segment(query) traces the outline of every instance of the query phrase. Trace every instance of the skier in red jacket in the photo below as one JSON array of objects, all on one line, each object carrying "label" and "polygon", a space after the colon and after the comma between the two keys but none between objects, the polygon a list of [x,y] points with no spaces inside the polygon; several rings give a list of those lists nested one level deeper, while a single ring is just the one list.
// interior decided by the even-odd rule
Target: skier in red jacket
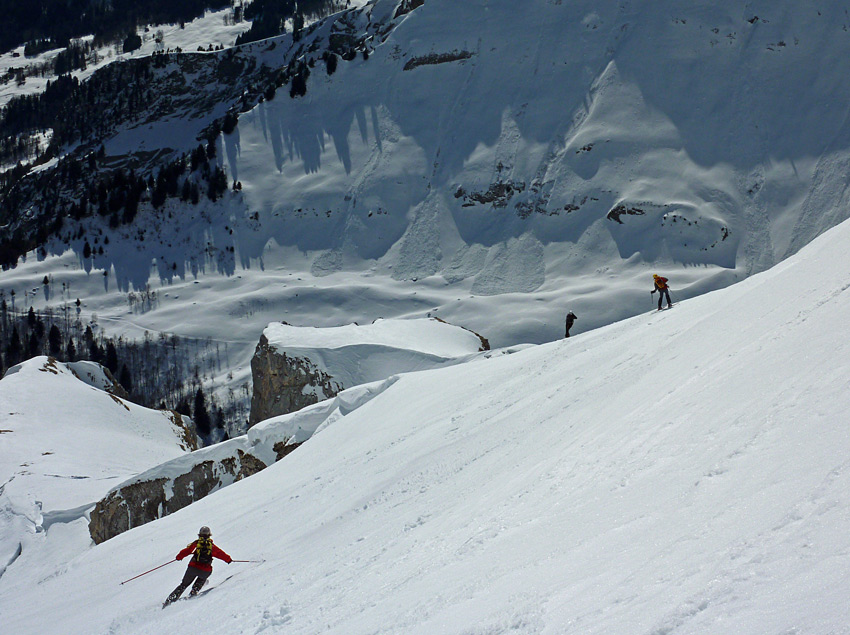
[{"label": "skier in red jacket", "polygon": [[662,301],[666,296],[667,306],[669,309],[672,305],[670,298],[668,283],[668,279],[662,277],[657,274],[653,274],[654,283],[654,287],[650,294],[654,294],[657,290],[659,292],[658,311],[662,310]]},{"label": "skier in red jacket", "polygon": [[199,529],[198,539],[187,546],[177,554],[176,560],[181,560],[190,554],[193,554],[183,578],[181,582],[168,597],[164,603],[163,608],[179,598],[188,586],[192,584],[190,596],[197,595],[212,573],[212,557],[217,558],[231,564],[232,558],[212,542],[210,527],[204,526]]}]

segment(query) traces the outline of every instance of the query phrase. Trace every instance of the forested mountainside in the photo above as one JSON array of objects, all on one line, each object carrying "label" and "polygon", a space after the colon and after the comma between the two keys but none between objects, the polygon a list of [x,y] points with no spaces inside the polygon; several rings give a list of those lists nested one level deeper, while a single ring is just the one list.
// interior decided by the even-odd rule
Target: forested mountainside
[{"label": "forested mountainside", "polygon": [[[36,159],[6,171],[0,182],[0,217],[6,225],[1,247],[3,265],[13,265],[20,256],[59,234],[66,218],[77,220],[94,214],[107,218],[111,227],[132,222],[141,200],[158,210],[169,196],[196,205],[201,194],[215,201],[228,186],[221,161],[214,161],[219,134],[232,134],[238,114],[273,96],[278,88],[292,82],[291,96],[303,95],[315,56],[303,60],[304,44],[292,51],[293,43],[303,38],[299,31],[287,40],[290,48],[273,54],[275,41],[257,55],[252,48],[238,47],[210,54],[162,52],[149,57],[109,65],[83,82],[68,75],[58,77],[43,93],[15,98],[1,111],[0,134],[3,160]],[[184,134],[181,148],[158,148],[155,152],[133,151],[120,156],[107,155],[102,144],[121,128],[132,128],[174,117],[194,122],[190,134]],[[333,38],[312,38],[310,49],[318,51],[326,71],[333,74],[338,58],[350,59],[360,50],[364,51],[365,34],[356,35],[350,23],[342,19],[333,23]],[[33,157],[28,154],[38,146],[37,137],[49,130],[51,140],[46,150]],[[326,8],[334,3],[306,4],[301,10]],[[278,32],[290,14],[281,14]]]},{"label": "forested mountainside", "polygon": [[[161,24],[178,23],[182,25],[210,11],[231,7],[233,21],[251,20],[250,30],[242,36],[240,43],[272,37],[284,33],[288,22],[295,32],[303,28],[305,20],[318,17],[342,8],[348,3],[338,0],[252,0],[182,0],[176,3],[165,0],[113,0],[106,2],[91,0],[35,0],[31,2],[5,2],[2,8],[4,19],[0,25],[0,53],[25,44],[25,56],[34,56],[45,50],[63,48],[72,52],[89,51],[105,44],[120,42],[124,48],[133,49],[142,43],[137,31]],[[91,35],[87,51],[79,42]]]},{"label": "forested mountainside", "polygon": [[92,35],[96,43],[122,40],[141,26],[173,22],[185,22],[201,16],[208,9],[218,9],[230,5],[232,0],[182,0],[178,3],[165,0],[112,0],[108,3],[95,0],[33,0],[29,2],[4,2],[3,13],[4,18],[0,27],[0,51],[4,52],[20,45],[27,45],[27,53],[31,55],[48,48],[60,48],[67,47],[71,39]]},{"label": "forested mountainside", "polygon": [[[160,334],[156,337],[149,333],[140,340],[108,335],[95,321],[83,321],[78,303],[74,310],[67,304],[54,310],[50,308],[36,313],[32,306],[25,312],[12,310],[0,291],[0,378],[9,369],[31,358],[45,356],[61,362],[94,362],[106,368],[124,390],[123,396],[133,402],[152,409],[169,410],[192,417],[198,434],[203,442],[217,441],[227,437],[226,422],[231,422],[238,430],[245,426],[249,414],[246,404],[250,394],[224,394],[218,397],[206,394],[210,378],[228,365],[228,348],[212,341]],[[149,309],[157,302],[156,292],[147,291],[132,294],[132,301],[140,309]]]}]

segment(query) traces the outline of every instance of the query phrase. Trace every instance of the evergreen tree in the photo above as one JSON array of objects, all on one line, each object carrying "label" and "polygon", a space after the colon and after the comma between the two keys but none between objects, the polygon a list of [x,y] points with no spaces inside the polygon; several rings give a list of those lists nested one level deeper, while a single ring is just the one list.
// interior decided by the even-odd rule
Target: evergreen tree
[{"label": "evergreen tree", "polygon": [[113,373],[117,372],[118,366],[118,358],[116,348],[111,340],[107,344],[106,349],[105,366]]},{"label": "evergreen tree", "polygon": [[306,76],[300,72],[294,76],[292,80],[290,92],[290,97],[304,96],[307,91]]},{"label": "evergreen tree", "polygon": [[238,115],[232,112],[228,112],[225,116],[222,126],[222,130],[225,134],[229,134],[233,133],[238,122]]},{"label": "evergreen tree", "polygon": [[325,56],[327,75],[332,75],[336,71],[338,64],[338,59],[336,55],[332,52],[327,52]]},{"label": "evergreen tree", "polygon": [[128,53],[138,49],[142,46],[142,40],[140,36],[136,33],[132,32],[125,38],[122,45],[122,49],[124,53]]},{"label": "evergreen tree", "polygon": [[88,344],[89,354],[89,359],[95,362],[100,363],[103,355],[102,349],[98,345],[96,341],[92,339]]},{"label": "evergreen tree", "polygon": [[13,327],[8,346],[6,358],[9,366],[14,366],[22,361],[22,344],[16,327]]},{"label": "evergreen tree", "polygon": [[35,330],[32,330],[30,334],[28,342],[28,357],[34,357],[40,355],[40,342]]},{"label": "evergreen tree", "polygon": [[126,365],[122,365],[122,367],[119,376],[119,382],[123,388],[129,392],[133,391],[132,390],[132,381],[130,371]]},{"label": "evergreen tree", "polygon": [[53,324],[50,329],[48,336],[48,345],[49,355],[56,357],[60,354],[62,345],[62,334],[56,324]]},{"label": "evergreen tree", "polygon": [[66,358],[68,362],[76,361],[77,354],[76,347],[74,343],[73,338],[69,338],[66,349]]},{"label": "evergreen tree", "polygon": [[202,388],[199,387],[196,392],[194,403],[194,419],[198,432],[206,436],[210,434],[211,430],[211,421],[210,416],[206,409],[205,398]]}]

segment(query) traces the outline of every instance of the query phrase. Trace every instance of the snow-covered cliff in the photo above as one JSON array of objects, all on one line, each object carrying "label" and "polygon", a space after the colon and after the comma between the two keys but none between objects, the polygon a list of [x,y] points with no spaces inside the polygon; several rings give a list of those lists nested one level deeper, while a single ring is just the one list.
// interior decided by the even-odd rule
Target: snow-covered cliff
[{"label": "snow-covered cliff", "polygon": [[253,386],[251,416],[252,423],[298,410],[303,407],[334,396],[344,389],[385,379],[396,374],[451,365],[465,361],[472,355],[490,348],[488,342],[478,335],[435,318],[411,320],[380,320],[368,325],[353,324],[331,328],[295,327],[280,323],[272,323],[264,330],[251,362]]}]

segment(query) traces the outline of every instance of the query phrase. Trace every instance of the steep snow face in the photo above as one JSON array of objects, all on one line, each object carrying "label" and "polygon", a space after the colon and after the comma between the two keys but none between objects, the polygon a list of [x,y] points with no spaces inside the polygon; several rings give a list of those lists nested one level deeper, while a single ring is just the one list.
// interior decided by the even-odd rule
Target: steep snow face
[{"label": "steep snow face", "polygon": [[[571,338],[498,358],[403,376],[352,413],[342,412],[284,460],[181,511],[68,559],[62,552],[75,536],[56,532],[49,577],[14,564],[0,581],[4,626],[12,632],[113,633],[209,632],[460,633],[480,632],[583,633],[843,632],[849,622],[847,559],[850,552],[849,388],[850,344],[842,334],[850,315],[850,224],[844,222],[775,268],[731,287]],[[265,562],[216,564],[210,594],[160,610],[160,604],[182,575],[182,566],[165,567],[119,588],[118,582],[168,561],[204,524],[211,526],[217,543],[235,558]]]},{"label": "steep snow face", "polygon": [[24,562],[45,543],[47,529],[55,523],[79,523],[85,528],[84,513],[112,487],[128,477],[188,451],[186,431],[176,425],[168,413],[145,409],[90,385],[106,378],[103,372],[97,373],[85,364],[71,365],[90,374],[84,381],[69,366],[44,357],[37,357],[10,369],[0,383],[0,552],[0,572],[23,550]]},{"label": "steep snow face", "polygon": [[[478,295],[530,292],[608,267],[619,274],[639,263],[681,268],[701,264],[701,274],[690,277],[695,291],[729,283],[730,270],[744,275],[767,268],[846,216],[843,172],[850,140],[844,105],[850,97],[850,84],[837,61],[850,52],[842,9],[832,2],[817,8],[791,3],[765,3],[742,10],[738,2],[525,3],[521,12],[511,0],[459,2],[430,0],[404,18],[368,59],[344,63],[330,78],[319,68],[311,74],[307,98],[269,100],[241,118],[237,132],[224,138],[230,173],[244,184],[244,200],[276,242],[313,251],[312,274],[322,276],[363,260],[378,260],[381,271],[407,281],[437,275]],[[373,13],[392,2],[376,2]]]}]

